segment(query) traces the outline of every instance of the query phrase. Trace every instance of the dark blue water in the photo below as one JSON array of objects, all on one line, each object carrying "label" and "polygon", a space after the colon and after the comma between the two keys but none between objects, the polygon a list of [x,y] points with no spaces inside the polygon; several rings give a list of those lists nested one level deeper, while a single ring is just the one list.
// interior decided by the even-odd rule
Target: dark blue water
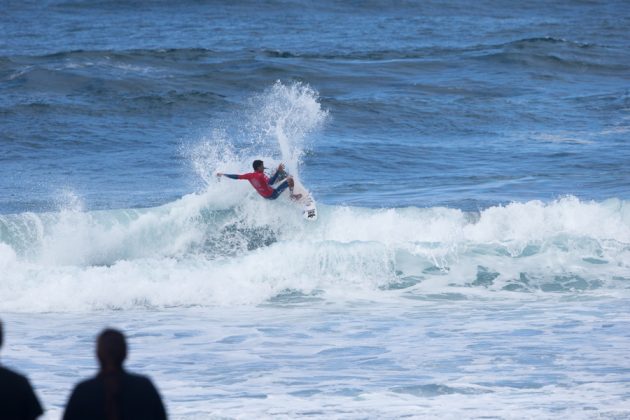
[{"label": "dark blue water", "polygon": [[239,115],[248,100],[276,83],[306,83],[318,92],[329,117],[321,130],[312,133],[302,167],[303,177],[321,203],[379,207],[443,205],[470,210],[512,201],[551,200],[566,195],[598,200],[630,197],[630,121],[627,114],[630,108],[630,5],[625,1],[596,2],[580,1],[514,3],[510,2],[317,2],[149,2],[141,6],[119,1],[7,1],[0,22],[0,213],[56,209],[60,191],[73,190],[90,210],[161,205],[202,187],[185,153],[216,126],[238,127]]},{"label": "dark blue water", "polygon": [[[73,384],[94,373],[93,338],[103,326],[116,326],[128,333],[131,352],[127,367],[153,377],[173,418],[576,418],[628,418],[630,319],[630,7],[629,1],[301,1],[232,1],[0,0],[0,313],[8,334],[1,361],[28,374],[51,419],[61,417]],[[216,180],[213,171],[246,171],[255,157],[295,164],[285,157],[302,156],[298,174],[317,199],[319,220],[307,222],[289,201],[260,199],[245,181]]]}]

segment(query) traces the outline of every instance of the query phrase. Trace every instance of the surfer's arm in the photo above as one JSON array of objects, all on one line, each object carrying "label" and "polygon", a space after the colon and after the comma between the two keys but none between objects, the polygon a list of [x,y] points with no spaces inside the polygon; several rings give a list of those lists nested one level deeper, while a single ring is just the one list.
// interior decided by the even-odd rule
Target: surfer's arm
[{"label": "surfer's arm", "polygon": [[284,165],[281,163],[278,167],[276,171],[269,180],[267,184],[271,185],[275,183],[278,176],[284,169]]},{"label": "surfer's arm", "polygon": [[276,171],[272,177],[268,180],[268,184],[271,185],[275,183],[278,176],[280,172],[278,171]]},{"label": "surfer's arm", "polygon": [[218,177],[224,176],[233,179],[243,179],[243,175],[233,174],[227,174],[218,172],[216,175]]}]

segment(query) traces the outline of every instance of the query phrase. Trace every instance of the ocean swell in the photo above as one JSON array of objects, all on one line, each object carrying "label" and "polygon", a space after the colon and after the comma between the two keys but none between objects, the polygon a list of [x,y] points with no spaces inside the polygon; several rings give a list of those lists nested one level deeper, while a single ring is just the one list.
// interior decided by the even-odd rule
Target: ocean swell
[{"label": "ocean swell", "polygon": [[243,184],[215,184],[202,194],[192,194],[159,208],[89,212],[73,209],[41,214],[29,213],[0,216],[0,306],[2,310],[73,310],[168,306],[258,304],[291,291],[298,296],[320,296],[355,299],[365,295],[377,300],[393,293],[404,293],[415,298],[456,293],[460,297],[501,293],[519,296],[535,293],[583,293],[587,292],[626,293],[630,279],[630,207],[627,201],[612,199],[601,202],[583,202],[571,196],[549,203],[535,201],[491,208],[475,213],[445,208],[404,208],[376,209],[320,205],[320,219],[314,224],[301,219],[298,209],[287,203],[261,201]]}]

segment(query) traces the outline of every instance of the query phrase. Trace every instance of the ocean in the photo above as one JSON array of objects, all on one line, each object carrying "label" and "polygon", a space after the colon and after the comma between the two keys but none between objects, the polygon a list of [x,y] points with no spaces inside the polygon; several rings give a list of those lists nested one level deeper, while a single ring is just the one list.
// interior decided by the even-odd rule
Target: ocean
[{"label": "ocean", "polygon": [[[622,0],[495,1],[241,1],[3,0],[0,15],[0,316],[6,328],[1,363],[28,375],[46,410],[45,419],[59,419],[74,384],[97,371],[93,342],[103,327],[125,331],[130,347],[127,369],[152,377],[172,419],[279,419],[520,418],[630,419],[630,3]],[[255,158],[272,168],[282,163],[309,188],[318,205],[319,220],[307,222],[288,200],[264,201],[245,180],[217,179],[216,172],[248,173]]]}]

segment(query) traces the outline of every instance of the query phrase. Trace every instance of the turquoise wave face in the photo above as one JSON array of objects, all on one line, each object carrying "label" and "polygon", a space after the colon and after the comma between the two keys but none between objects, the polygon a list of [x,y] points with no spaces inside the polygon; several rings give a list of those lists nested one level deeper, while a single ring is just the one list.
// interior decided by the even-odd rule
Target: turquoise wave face
[{"label": "turquoise wave face", "polygon": [[[493,207],[474,213],[445,208],[421,208],[375,209],[320,205],[320,219],[314,223],[304,222],[298,209],[287,203],[262,201],[250,193],[249,185],[218,183],[203,194],[193,194],[158,208],[87,212],[72,209],[40,214],[30,213],[0,216],[0,263],[3,272],[2,291],[4,309],[19,310],[28,302],[37,301],[43,311],[70,308],[257,304],[272,299],[328,298],[366,293],[379,299],[398,292],[417,299],[447,298],[452,299],[498,293],[519,296],[531,293],[627,293],[630,244],[630,204],[613,198],[604,202],[586,202],[570,197],[548,204],[536,201]],[[62,297],[73,295],[71,303]]]}]

